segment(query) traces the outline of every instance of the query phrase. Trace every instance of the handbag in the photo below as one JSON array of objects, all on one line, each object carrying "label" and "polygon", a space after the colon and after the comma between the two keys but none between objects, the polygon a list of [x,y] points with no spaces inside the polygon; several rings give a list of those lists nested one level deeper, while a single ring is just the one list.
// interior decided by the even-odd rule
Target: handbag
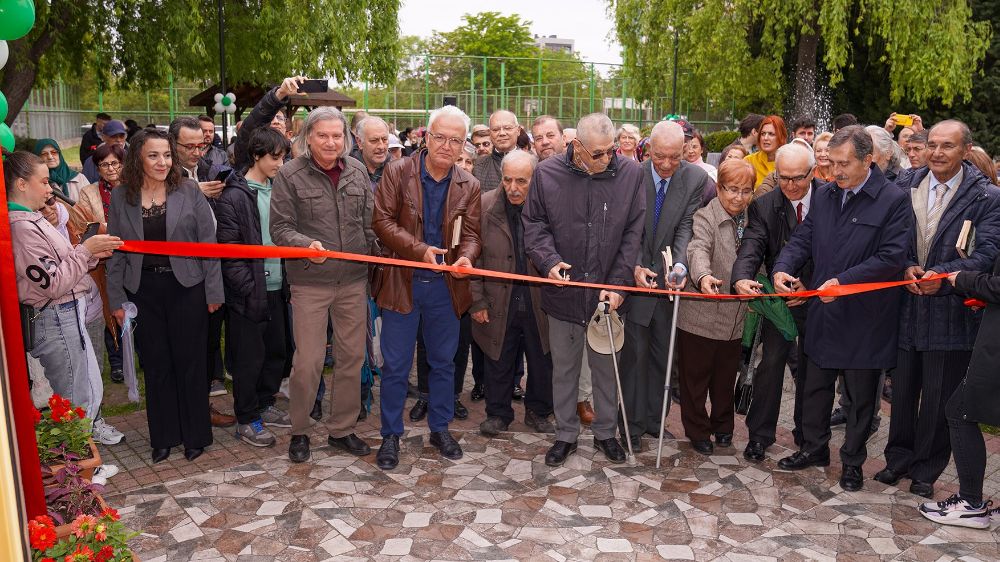
[{"label": "handbag", "polygon": [[28,352],[32,351],[34,347],[35,335],[35,321],[40,314],[45,310],[51,302],[51,298],[36,312],[33,306],[19,302],[19,309],[24,350]]}]

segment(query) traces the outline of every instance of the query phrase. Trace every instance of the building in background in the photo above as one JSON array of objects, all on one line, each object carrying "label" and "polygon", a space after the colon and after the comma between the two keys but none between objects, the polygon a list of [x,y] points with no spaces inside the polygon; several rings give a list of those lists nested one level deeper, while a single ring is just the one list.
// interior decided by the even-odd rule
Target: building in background
[{"label": "building in background", "polygon": [[572,39],[560,38],[554,35],[540,37],[535,35],[535,44],[542,49],[559,52],[572,53],[574,49],[574,40]]}]

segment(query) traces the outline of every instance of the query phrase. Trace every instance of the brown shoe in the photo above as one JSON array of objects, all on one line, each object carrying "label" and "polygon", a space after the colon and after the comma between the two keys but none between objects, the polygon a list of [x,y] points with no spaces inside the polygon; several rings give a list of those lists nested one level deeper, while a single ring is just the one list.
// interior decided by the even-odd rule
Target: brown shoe
[{"label": "brown shoe", "polygon": [[595,416],[595,414],[589,401],[585,401],[581,402],[578,402],[578,414],[582,425],[590,426]]},{"label": "brown shoe", "polygon": [[224,414],[216,410],[214,406],[210,406],[210,411],[211,425],[215,427],[230,427],[236,424],[237,420],[235,416]]}]

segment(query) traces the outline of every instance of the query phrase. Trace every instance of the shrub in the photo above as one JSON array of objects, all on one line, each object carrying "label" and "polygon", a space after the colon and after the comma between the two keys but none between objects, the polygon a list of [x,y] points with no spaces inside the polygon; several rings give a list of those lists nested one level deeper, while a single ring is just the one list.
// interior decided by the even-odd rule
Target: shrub
[{"label": "shrub", "polygon": [[727,146],[739,139],[739,131],[726,131],[719,131],[710,133],[705,135],[705,143],[706,147],[709,152],[720,152]]}]

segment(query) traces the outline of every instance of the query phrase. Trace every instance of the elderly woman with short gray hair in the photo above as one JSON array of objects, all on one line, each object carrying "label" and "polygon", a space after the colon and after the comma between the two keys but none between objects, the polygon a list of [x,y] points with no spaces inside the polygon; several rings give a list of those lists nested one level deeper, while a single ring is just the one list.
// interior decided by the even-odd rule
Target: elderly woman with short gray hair
[{"label": "elderly woman with short gray hair", "polygon": [[639,129],[635,125],[629,124],[623,124],[618,129],[616,133],[617,153],[620,157],[628,158],[637,161],[639,160],[638,144],[642,137]]},{"label": "elderly woman with short gray hair", "polygon": [[[334,317],[334,354],[337,359],[332,380],[332,411],[326,419],[330,445],[360,456],[371,450],[354,432],[360,407],[360,377],[366,349],[366,332],[360,328],[367,323],[367,268],[363,263],[317,258],[285,260],[286,277],[290,286],[295,347],[290,385],[290,410],[292,429],[289,457],[292,462],[304,462],[311,456],[308,432],[311,421],[309,415],[316,399],[325,356],[327,325]],[[334,108],[320,107],[310,112],[295,143],[300,155],[280,168],[273,182],[270,233],[275,245],[368,254],[375,238],[371,223],[374,201],[367,170],[358,160],[349,157],[351,140],[344,115]]]}]

